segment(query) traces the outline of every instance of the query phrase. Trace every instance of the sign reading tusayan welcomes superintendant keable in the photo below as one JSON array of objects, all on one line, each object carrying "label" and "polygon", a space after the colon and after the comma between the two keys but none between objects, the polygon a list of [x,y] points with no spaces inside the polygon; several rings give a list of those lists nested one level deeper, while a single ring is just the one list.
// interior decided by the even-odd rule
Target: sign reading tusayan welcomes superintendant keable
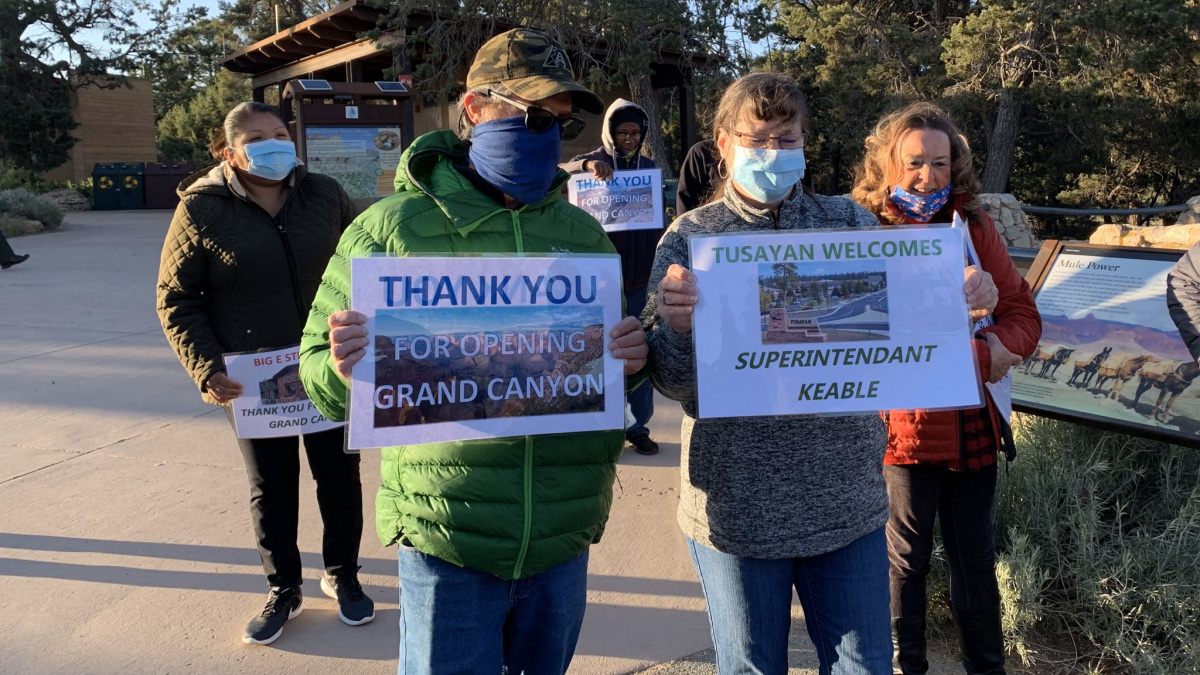
[{"label": "sign reading tusayan welcomes superintendant keable", "polygon": [[963,230],[939,227],[916,230],[846,230],[800,233],[721,235],[690,239],[692,271],[697,275],[699,299],[694,318],[699,417],[758,416],[776,414],[849,414],[891,409],[943,409],[977,407],[983,402],[981,384],[971,347],[971,333],[963,287]]}]

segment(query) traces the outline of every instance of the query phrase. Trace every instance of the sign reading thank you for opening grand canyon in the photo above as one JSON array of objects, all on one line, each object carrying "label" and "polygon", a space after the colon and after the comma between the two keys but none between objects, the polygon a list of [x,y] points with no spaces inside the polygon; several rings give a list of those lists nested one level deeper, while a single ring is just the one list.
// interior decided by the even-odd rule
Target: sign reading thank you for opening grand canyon
[{"label": "sign reading thank you for opening grand canyon", "polygon": [[359,257],[352,261],[352,308],[367,315],[369,344],[362,364],[354,369],[351,394],[349,446],[355,449],[496,437],[519,436],[622,428],[624,419],[624,365],[606,349],[609,332],[621,318],[621,269],[617,255],[550,257]]}]

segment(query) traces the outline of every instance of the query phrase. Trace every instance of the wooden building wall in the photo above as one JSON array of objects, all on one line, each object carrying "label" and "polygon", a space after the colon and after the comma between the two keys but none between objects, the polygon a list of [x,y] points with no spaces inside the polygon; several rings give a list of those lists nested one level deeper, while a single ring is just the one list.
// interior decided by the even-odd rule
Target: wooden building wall
[{"label": "wooden building wall", "polygon": [[77,91],[73,117],[79,125],[71,132],[78,140],[71,152],[71,160],[46,174],[47,179],[81,181],[91,175],[95,163],[142,162],[149,163],[157,160],[152,84],[146,79],[129,77],[132,88],[101,89],[96,87],[86,87]]}]

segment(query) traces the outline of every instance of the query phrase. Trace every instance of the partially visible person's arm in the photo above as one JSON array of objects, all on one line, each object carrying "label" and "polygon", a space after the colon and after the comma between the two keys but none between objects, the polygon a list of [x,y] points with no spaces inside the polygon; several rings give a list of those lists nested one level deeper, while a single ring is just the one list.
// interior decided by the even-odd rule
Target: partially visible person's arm
[{"label": "partially visible person's arm", "polygon": [[1187,250],[1167,276],[1166,300],[1170,315],[1193,359],[1200,361],[1200,268],[1196,267],[1200,259],[1200,243]]},{"label": "partially visible person's arm", "polygon": [[336,315],[341,319],[358,312],[349,312],[351,293],[350,261],[352,257],[385,251],[385,246],[373,238],[360,223],[354,222],[344,233],[333,256],[330,260],[315,298],[302,334],[300,346],[300,378],[312,402],[328,420],[345,421],[347,406],[346,400],[348,367],[344,374],[339,371],[337,360],[346,358],[346,353],[339,354],[336,360],[331,351],[331,317]]},{"label": "partially visible person's arm", "polygon": [[[642,323],[649,326],[647,339],[650,349],[650,377],[654,386],[667,397],[679,401],[694,401],[696,397],[696,378],[694,348],[691,333],[691,311],[681,308],[694,306],[695,302],[686,296],[695,294],[694,276],[687,268],[689,260],[687,238],[680,232],[678,219],[666,232],[660,241],[649,280],[647,303],[642,315]],[[669,307],[664,304],[664,293],[669,293],[667,300]]]},{"label": "partially visible person's arm", "polygon": [[185,204],[181,203],[177,208],[165,240],[161,255],[156,294],[157,313],[168,341],[182,364],[202,392],[206,392],[210,378],[225,371],[222,355],[224,351],[212,328],[206,309],[209,300],[204,296],[208,266],[208,260],[201,232],[189,215]]}]

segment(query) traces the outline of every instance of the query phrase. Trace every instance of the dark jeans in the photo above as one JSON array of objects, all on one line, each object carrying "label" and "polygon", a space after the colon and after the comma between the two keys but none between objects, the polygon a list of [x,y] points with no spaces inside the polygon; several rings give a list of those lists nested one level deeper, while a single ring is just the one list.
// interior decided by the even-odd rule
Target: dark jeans
[{"label": "dark jeans", "polygon": [[[649,433],[646,426],[652,417],[654,410],[652,384],[647,380],[635,390],[627,395],[627,399],[636,422],[626,430],[626,438],[631,439],[637,436]],[[626,314],[639,318],[647,302],[647,286],[625,291],[626,307]]]},{"label": "dark jeans", "polygon": [[14,258],[16,254],[7,241],[2,233],[0,233],[0,262],[6,263]]},{"label": "dark jeans", "polygon": [[[271,586],[297,586],[302,582],[300,553],[297,544],[300,470],[298,436],[270,439],[238,439],[251,486],[251,515],[261,560]],[[315,482],[318,505],[324,525],[322,551],[326,572],[332,575],[356,573],[363,525],[362,492],[359,471],[359,456],[344,453],[344,428],[338,429],[303,435],[304,447]]]},{"label": "dark jeans", "polygon": [[891,615],[895,618],[912,619],[924,616],[926,609],[926,582],[933,545],[935,518],[940,519],[941,533],[950,571],[950,594],[952,607],[969,611],[990,609],[999,605],[1000,597],[995,572],[995,552],[993,520],[997,473],[995,465],[976,471],[953,471],[939,466],[916,464],[912,465],[885,465],[883,472],[887,487],[891,514],[886,528],[890,568]]}]

